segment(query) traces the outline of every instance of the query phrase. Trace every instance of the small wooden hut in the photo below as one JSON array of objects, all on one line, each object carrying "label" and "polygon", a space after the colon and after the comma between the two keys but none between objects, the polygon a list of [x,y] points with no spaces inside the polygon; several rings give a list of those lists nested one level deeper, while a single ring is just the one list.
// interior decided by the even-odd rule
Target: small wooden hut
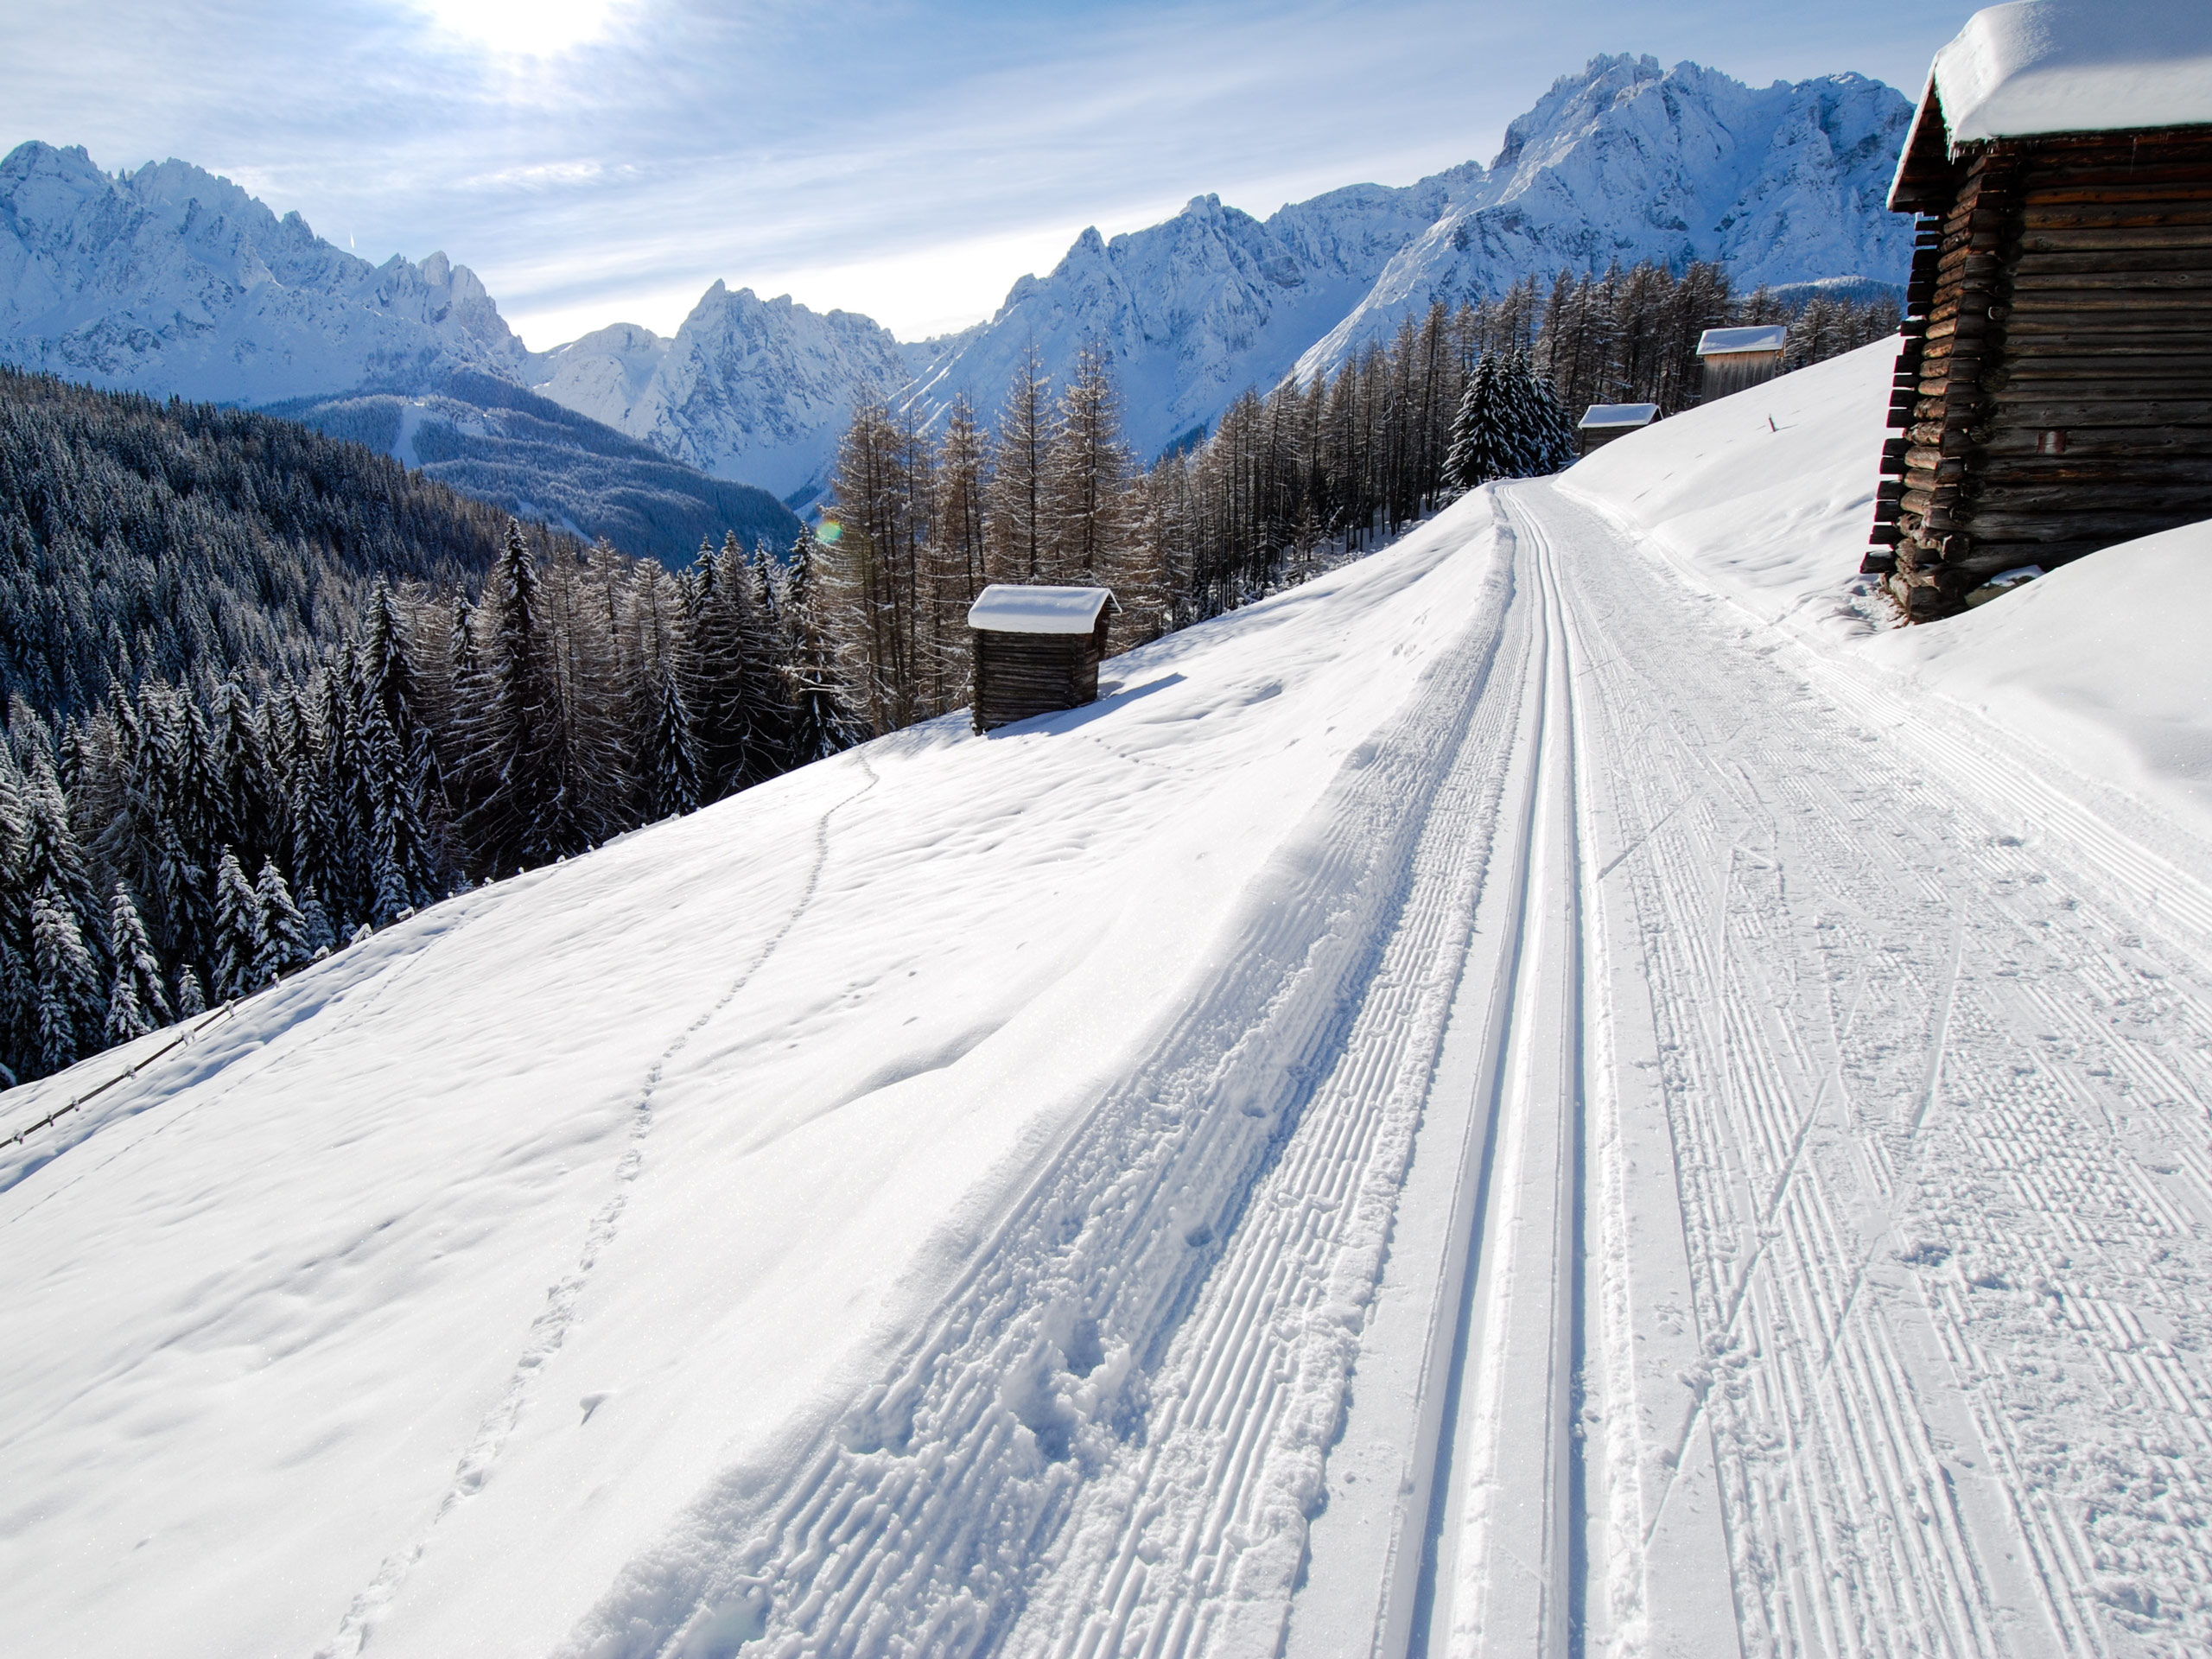
[{"label": "small wooden hut", "polygon": [[1110,618],[1120,608],[1111,592],[1103,588],[992,583],[972,603],[968,618],[974,641],[973,728],[978,734],[1040,714],[1068,709],[1095,701]]},{"label": "small wooden hut", "polygon": [[1787,327],[1779,324],[1708,328],[1701,334],[1696,352],[1702,365],[1701,404],[1769,381],[1782,371],[1787,339]]},{"label": "small wooden hut", "polygon": [[2118,542],[2212,516],[2212,5],[2158,0],[2038,0],[1980,11],[1937,56],[1901,160],[1888,205],[1920,217],[1866,572],[1882,576],[1913,620],[1951,614],[1993,577],[2031,565],[2050,569]]},{"label": "small wooden hut", "polygon": [[1590,406],[1578,424],[1579,454],[1585,456],[1622,436],[1647,427],[1657,417],[1658,405],[1653,403],[1618,404],[1596,404]]}]

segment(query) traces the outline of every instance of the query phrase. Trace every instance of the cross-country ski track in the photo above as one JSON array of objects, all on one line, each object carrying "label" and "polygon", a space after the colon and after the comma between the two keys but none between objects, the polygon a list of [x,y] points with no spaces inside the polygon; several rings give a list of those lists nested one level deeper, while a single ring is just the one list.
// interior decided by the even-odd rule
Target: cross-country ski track
[{"label": "cross-country ski track", "polygon": [[[420,1170],[378,1175],[397,1217],[474,1182],[436,1235],[506,1287],[469,1314],[360,1313],[375,1342],[448,1343],[454,1381],[320,1481],[327,1495],[383,1458],[399,1472],[321,1547],[339,1563],[283,1622],[201,1640],[191,1652],[1142,1656],[2180,1655],[2210,1651],[2212,894],[2182,839],[2154,845],[2031,753],[1753,617],[1567,475],[1486,488],[1367,562],[1114,663],[1101,704],[989,741],[939,721],[772,786],[749,810],[791,855],[655,951],[715,957],[676,991],[610,982],[568,1052],[594,1056],[556,1167],[512,1122],[476,1150],[461,1116]],[[94,1225],[195,1237],[225,1189],[161,1172],[285,1101],[270,1081],[342,1047],[365,1076],[408,1076],[373,1033],[405,1029],[423,1068],[485,1065],[481,1022],[435,1023],[440,987],[497,971],[488,939],[557,965],[567,934],[531,944],[532,893],[575,883],[569,910],[683,918],[586,887],[674,847],[709,882],[728,807],[451,903],[274,991],[10,1148],[0,1209],[19,1330],[54,1344]],[[266,1325],[291,1283],[213,1263],[177,1281],[222,1306],[74,1366],[49,1357],[0,1427],[0,1560],[34,1586],[106,1534],[53,1492],[103,1423],[175,1454],[130,1379],[158,1365],[185,1379],[207,1330]],[[1232,770],[1242,718],[1289,733],[1272,804],[1151,862],[1127,861],[1201,801],[1265,781]],[[43,1651],[119,1652],[65,1589],[32,1590]],[[5,1098],[4,1138],[130,1063],[124,1051]],[[398,1103],[333,1129],[337,1161],[410,1122]],[[232,1329],[227,1389],[294,1351]],[[508,1169],[537,1196],[504,1223],[480,1170]],[[643,1363],[639,1334],[663,1305],[692,1321]],[[149,1192],[102,1220],[100,1192],[136,1168]],[[884,1252],[882,1273],[848,1297],[857,1239]],[[835,1076],[796,1071],[807,1042],[843,1046]],[[991,793],[1009,766],[1043,777],[1020,806]],[[573,1540],[531,1518],[579,1491]],[[550,1550],[524,1607],[502,1572]],[[1042,876],[985,899],[1013,851]],[[386,1235],[365,1220],[316,1284]],[[288,1440],[268,1464],[353,1453]],[[900,938],[860,960],[863,923]]]}]

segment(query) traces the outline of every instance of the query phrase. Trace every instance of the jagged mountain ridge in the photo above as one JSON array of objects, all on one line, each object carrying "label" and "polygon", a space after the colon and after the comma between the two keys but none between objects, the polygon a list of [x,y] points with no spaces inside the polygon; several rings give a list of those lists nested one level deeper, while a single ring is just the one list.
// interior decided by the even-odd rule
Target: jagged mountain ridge
[{"label": "jagged mountain ridge", "polygon": [[340,436],[358,439],[481,500],[675,564],[687,559],[702,536],[790,540],[798,525],[782,504],[761,491],[702,471],[523,390],[534,360],[474,272],[435,252],[418,264],[397,255],[377,267],[316,236],[296,212],[282,218],[232,181],[174,159],[109,176],[82,150],[29,143],[0,160],[0,361],[110,389],[269,409]]},{"label": "jagged mountain ridge", "polygon": [[1904,270],[1910,227],[1883,210],[1885,187],[1911,108],[1895,90],[1853,73],[1755,89],[1716,71],[1627,56],[1595,58],[1513,123],[1491,168],[1471,161],[1408,187],[1353,186],[1283,207],[1263,221],[1208,194],[1162,224],[1109,239],[1087,230],[1050,274],[1020,279],[990,321],[946,339],[903,344],[870,319],[713,284],[671,339],[621,322],[542,354],[525,352],[472,274],[440,257],[373,267],[315,238],[296,213],[281,219],[235,187],[175,162],[111,181],[79,152],[25,145],[1,166],[0,357],[111,385],[255,404],[378,391],[418,395],[463,371],[512,382],[716,479],[748,481],[801,504],[823,486],[851,404],[864,391],[894,398],[932,421],[963,394],[989,419],[1032,341],[1056,381],[1092,339],[1114,356],[1131,447],[1146,456],[1205,429],[1244,388],[1326,371],[1431,304],[1492,294],[1524,275],[1602,270],[1612,261],[1720,259],[1741,283],[1897,283]]},{"label": "jagged mountain ridge", "polygon": [[[1491,167],[1471,161],[1405,188],[1357,185],[1281,208],[1263,222],[1208,194],[1162,224],[1109,239],[1087,230],[1050,274],[1021,277],[991,320],[953,337],[904,346],[907,401],[931,420],[963,394],[988,418],[1032,341],[1057,381],[1086,340],[1100,340],[1115,357],[1131,446],[1148,456],[1208,427],[1243,389],[1325,372],[1438,300],[1452,303],[1497,292],[1526,275],[1602,270],[1614,262],[1719,260],[1744,286],[1898,283],[1909,261],[1910,226],[1885,212],[1885,188],[1912,107],[1896,90],[1853,73],[1757,89],[1691,62],[1664,70],[1651,56],[1597,57],[1513,123]],[[755,476],[798,501],[824,482],[851,397],[893,385],[887,335],[848,319],[842,340],[802,305],[776,315],[789,330],[784,351],[804,361],[805,394],[760,422],[752,365],[779,360],[766,341],[745,354],[702,352],[699,338],[725,305],[765,316],[764,302],[715,286],[671,343],[627,324],[591,338],[590,367],[537,383],[545,394],[725,476]]]},{"label": "jagged mountain ridge", "polygon": [[1589,271],[1650,259],[1678,268],[1694,259],[1722,263],[1739,286],[1789,286],[1836,278],[1899,282],[1910,258],[1911,222],[1886,211],[1886,190],[1912,108],[1894,89],[1852,73],[1756,89],[1690,62],[1664,71],[1652,56],[1595,58],[1580,76],[1561,77],[1529,112],[1511,124],[1495,163],[1423,232],[1396,251],[1366,296],[1297,361],[1300,377],[1334,371],[1350,354],[1433,304],[1496,291],[1526,274]]}]

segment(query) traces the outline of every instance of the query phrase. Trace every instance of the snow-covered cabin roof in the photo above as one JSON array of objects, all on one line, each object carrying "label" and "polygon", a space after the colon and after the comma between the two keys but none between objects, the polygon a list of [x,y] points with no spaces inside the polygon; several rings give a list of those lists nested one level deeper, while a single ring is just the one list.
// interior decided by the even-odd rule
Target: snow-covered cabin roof
[{"label": "snow-covered cabin roof", "polygon": [[1082,634],[1094,631],[1103,608],[1120,609],[1110,591],[1103,588],[1013,584],[987,585],[972,604],[967,623],[971,629],[1004,632]]},{"label": "snow-covered cabin roof", "polygon": [[1915,175],[1953,159],[1960,144],[2060,133],[2124,130],[2212,124],[2212,6],[2201,0],[2020,0],[1982,10],[1937,54],[1893,183],[1890,206],[1903,212],[1915,203]]},{"label": "snow-covered cabin roof", "polygon": [[1657,416],[1658,404],[1649,403],[1614,404],[1597,404],[1590,406],[1578,423],[1579,429],[1642,427],[1649,424]]},{"label": "snow-covered cabin roof", "polygon": [[1758,353],[1777,353],[1784,350],[1787,331],[1785,324],[1710,328],[1701,334],[1696,353],[1701,357]]}]

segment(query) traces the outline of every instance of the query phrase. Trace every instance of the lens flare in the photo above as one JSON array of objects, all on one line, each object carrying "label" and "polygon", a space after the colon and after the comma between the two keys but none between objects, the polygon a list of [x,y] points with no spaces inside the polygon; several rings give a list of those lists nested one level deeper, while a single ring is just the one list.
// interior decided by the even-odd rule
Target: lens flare
[{"label": "lens flare", "polygon": [[825,519],[816,531],[816,539],[823,543],[833,544],[840,540],[843,533],[843,526],[835,519]]}]

